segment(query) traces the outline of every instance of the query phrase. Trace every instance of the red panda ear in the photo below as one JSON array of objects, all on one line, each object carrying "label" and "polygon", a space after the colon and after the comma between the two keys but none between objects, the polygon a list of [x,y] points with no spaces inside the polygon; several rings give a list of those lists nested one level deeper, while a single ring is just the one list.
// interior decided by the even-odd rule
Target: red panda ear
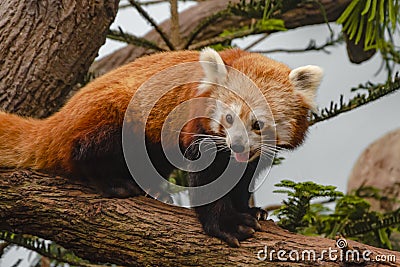
[{"label": "red panda ear", "polygon": [[[210,48],[204,48],[200,53],[199,60],[205,75],[203,81],[208,83],[223,84],[226,78],[227,74],[227,69],[221,57],[214,49]],[[203,92],[210,87],[207,83],[203,83],[199,88],[199,93]]]},{"label": "red panda ear", "polygon": [[321,82],[323,74],[323,70],[317,66],[309,65],[307,66],[300,67],[291,71],[289,75],[289,80],[294,86],[296,91],[301,95],[302,95],[305,101],[310,107],[311,110],[316,110],[316,105],[315,100],[317,88],[318,88]]}]

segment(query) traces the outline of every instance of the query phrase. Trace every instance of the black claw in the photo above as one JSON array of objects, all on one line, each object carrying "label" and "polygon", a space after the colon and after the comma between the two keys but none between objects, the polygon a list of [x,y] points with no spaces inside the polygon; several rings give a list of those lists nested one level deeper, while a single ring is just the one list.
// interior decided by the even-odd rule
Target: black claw
[{"label": "black claw", "polygon": [[236,248],[240,247],[240,244],[238,239],[232,236],[230,237],[225,240],[230,247]]},{"label": "black claw", "polygon": [[260,225],[255,218],[250,215],[246,213],[243,213],[239,215],[239,219],[238,221],[239,223],[250,227],[257,231],[261,229],[261,227]]},{"label": "black claw", "polygon": [[262,217],[261,215],[262,220],[267,220],[268,214],[269,213],[266,212],[262,213]]},{"label": "black claw", "polygon": [[268,214],[268,212],[258,207],[252,207],[254,208],[249,208],[249,212],[247,212],[259,221],[262,220],[267,220]]},{"label": "black claw", "polygon": [[238,238],[234,235],[230,233],[226,232],[220,230],[217,225],[213,224],[210,228],[206,227],[203,229],[207,232],[206,233],[210,235],[218,238],[225,242],[231,247],[236,247],[234,248],[240,247],[240,244]]}]

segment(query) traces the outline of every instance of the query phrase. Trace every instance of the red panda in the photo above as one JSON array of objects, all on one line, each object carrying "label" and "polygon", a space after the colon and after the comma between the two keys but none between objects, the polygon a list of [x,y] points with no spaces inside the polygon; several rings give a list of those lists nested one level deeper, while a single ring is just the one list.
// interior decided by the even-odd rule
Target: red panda
[{"label": "red panda", "polygon": [[[206,233],[226,241],[230,246],[237,247],[240,241],[252,236],[255,231],[261,229],[257,219],[266,219],[266,212],[258,208],[250,208],[248,204],[250,196],[248,189],[251,177],[257,172],[255,166],[264,153],[259,140],[265,129],[276,128],[275,141],[278,148],[294,148],[301,144],[307,131],[309,111],[315,108],[314,98],[322,76],[322,70],[315,66],[306,66],[291,70],[285,65],[261,55],[236,49],[226,50],[218,53],[208,47],[201,52],[193,51],[164,52],[140,58],[92,81],[73,96],[60,111],[45,119],[27,118],[0,112],[0,167],[30,168],[57,173],[74,178],[85,179],[107,197],[127,197],[144,194],[133,179],[125,161],[122,145],[122,128],[126,110],[133,96],[139,98],[135,121],[142,121],[141,108],[150,108],[149,98],[158,90],[162,90],[164,83],[162,78],[151,89],[138,92],[139,87],[156,74],[173,66],[184,63],[200,62],[202,68],[196,73],[177,72],[164,80],[179,78],[183,75],[201,76],[206,83],[193,83],[183,85],[165,94],[156,104],[145,122],[145,136],[149,154],[158,172],[167,178],[174,169],[162,153],[161,130],[168,115],[176,107],[187,100],[204,97],[219,101],[205,102],[205,106],[194,105],[188,113],[196,113],[196,109],[205,109],[210,118],[197,118],[186,123],[179,138],[180,149],[188,153],[188,158],[193,159],[198,155],[201,135],[215,137],[225,148],[219,150],[213,162],[203,170],[189,173],[190,186],[199,186],[212,182],[222,173],[229,159],[234,158],[236,163],[249,163],[237,185],[225,196],[211,203],[194,208]],[[228,79],[229,67],[243,73],[254,82],[270,106],[263,106],[255,99],[250,97],[252,93],[240,80]],[[220,86],[230,88],[244,96],[249,96],[245,103],[232,92],[222,90]],[[273,114],[274,122],[259,120],[269,112]],[[248,138],[243,138],[243,128]],[[241,123],[241,130],[236,126]],[[219,102],[229,108],[222,107]]]}]

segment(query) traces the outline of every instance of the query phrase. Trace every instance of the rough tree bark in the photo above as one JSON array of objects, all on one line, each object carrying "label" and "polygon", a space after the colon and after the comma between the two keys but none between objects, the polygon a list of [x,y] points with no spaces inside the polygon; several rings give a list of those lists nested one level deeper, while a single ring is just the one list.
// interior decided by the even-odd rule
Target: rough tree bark
[{"label": "rough tree bark", "polygon": [[[299,5],[297,8],[287,11],[280,16],[285,22],[286,28],[291,29],[303,26],[324,23],[325,19],[321,12],[321,8],[325,9],[327,20],[331,22],[336,20],[351,1],[352,0],[320,0],[321,6],[317,2]],[[201,2],[197,5],[180,13],[179,17],[180,33],[182,41],[186,39],[201,21],[214,14],[225,9],[229,2],[236,3],[240,0],[213,0],[209,1]],[[152,53],[155,51],[146,48],[129,45],[97,61],[92,66],[90,70],[97,74],[103,74],[119,66],[130,62],[143,55]],[[194,40],[193,44],[218,36],[224,29],[228,29],[234,27],[240,27],[251,24],[253,20],[235,16],[227,18],[222,18],[213,23],[201,31]],[[156,31],[152,30],[143,37],[158,44],[163,44],[162,40]],[[172,21],[168,20],[160,24],[161,29],[170,29]]]},{"label": "rough tree bark", "polygon": [[28,116],[44,117],[59,109],[72,87],[82,79],[96,56],[100,47],[104,44],[109,27],[115,17],[118,7],[118,0],[47,0],[43,1],[19,0],[1,0],[0,5],[0,92],[0,109]]},{"label": "rough tree bark", "polygon": [[[0,229],[5,229],[17,233],[31,234],[50,239],[74,251],[80,256],[95,262],[110,262],[121,265],[148,266],[247,266],[261,263],[271,265],[270,261],[261,262],[257,257],[257,252],[267,246],[269,252],[283,249],[288,253],[292,250],[296,250],[300,253],[305,250],[316,250],[317,260],[302,260],[290,262],[290,266],[345,266],[340,260],[331,261],[327,253],[323,255],[321,250],[336,249],[334,240],[317,237],[308,237],[288,232],[278,227],[271,221],[262,222],[263,231],[255,233],[255,237],[243,242],[240,248],[234,249],[214,238],[205,236],[192,210],[167,205],[145,197],[126,199],[105,199],[84,190],[80,185],[74,184],[61,177],[53,177],[35,172],[8,170],[2,169],[0,173]],[[371,259],[376,255],[394,255],[400,261],[400,252],[391,251],[372,247],[348,240],[351,249],[362,251],[371,250]],[[360,260],[359,266],[396,266],[396,263],[384,262],[368,262]],[[279,261],[275,252],[272,257],[274,266],[289,266],[288,262]]]}]

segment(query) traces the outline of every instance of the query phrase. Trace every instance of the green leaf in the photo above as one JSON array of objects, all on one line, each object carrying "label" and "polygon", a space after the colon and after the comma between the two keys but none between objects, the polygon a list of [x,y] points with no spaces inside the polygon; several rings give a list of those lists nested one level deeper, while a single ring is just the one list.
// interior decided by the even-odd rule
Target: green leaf
[{"label": "green leaf", "polygon": [[270,0],[265,0],[264,10],[262,20],[266,20],[269,16],[267,13],[267,12],[269,8],[268,8],[270,5]]},{"label": "green leaf", "polygon": [[[359,23],[359,17],[357,15],[353,15],[349,20],[350,25],[348,31],[349,35],[349,39],[351,39],[352,40],[357,32],[358,27]],[[355,11],[355,14],[359,12]],[[358,9],[361,7],[356,8]]]},{"label": "green leaf", "polygon": [[[361,15],[363,15],[367,14],[370,9],[372,0],[367,0],[365,7],[362,12]],[[375,1],[377,0],[373,0]]]},{"label": "green leaf", "polygon": [[293,187],[297,184],[293,181],[289,180],[284,180],[280,181],[280,183],[274,185],[277,187]]},{"label": "green leaf", "polygon": [[[376,9],[377,5],[377,0],[373,0],[373,3],[370,15],[368,21],[370,22],[374,20],[375,18],[377,7]],[[383,2],[385,1],[383,0],[379,0]]]},{"label": "green leaf", "polygon": [[283,190],[274,190],[273,193],[277,193],[288,194],[288,195],[293,193],[294,192],[287,190],[285,190],[281,189]]},{"label": "green leaf", "polygon": [[[392,25],[392,29],[395,29],[396,25],[396,11],[394,5],[394,1],[392,0],[388,0],[389,4],[388,10],[389,16],[390,21]],[[396,7],[397,5],[397,0],[396,2]]]},{"label": "green leaf", "polygon": [[267,19],[265,20],[261,20],[257,21],[256,26],[258,28],[262,31],[286,31],[287,29],[285,28],[284,21],[281,19]]},{"label": "green leaf", "polygon": [[367,25],[365,35],[364,47],[365,47],[369,46],[372,40],[372,37],[373,27],[371,23],[367,23]]},{"label": "green leaf", "polygon": [[390,249],[392,249],[392,247],[391,242],[388,236],[386,230],[387,230],[386,228],[382,228],[378,230],[379,240],[380,238],[381,243],[385,245]]},{"label": "green leaf", "polygon": [[[385,19],[385,2],[387,1],[381,0],[380,0],[379,15],[379,21],[382,25],[384,23]],[[392,0],[388,0],[390,1]]]},{"label": "green leaf", "polygon": [[363,33],[364,25],[365,21],[364,23],[364,16],[362,16],[360,20],[358,32],[355,40],[355,44],[358,44],[361,39]]},{"label": "green leaf", "polygon": [[342,24],[344,23],[352,12],[353,10],[357,5],[359,1],[360,0],[353,0],[345,10],[339,18],[338,17],[337,23]]}]

